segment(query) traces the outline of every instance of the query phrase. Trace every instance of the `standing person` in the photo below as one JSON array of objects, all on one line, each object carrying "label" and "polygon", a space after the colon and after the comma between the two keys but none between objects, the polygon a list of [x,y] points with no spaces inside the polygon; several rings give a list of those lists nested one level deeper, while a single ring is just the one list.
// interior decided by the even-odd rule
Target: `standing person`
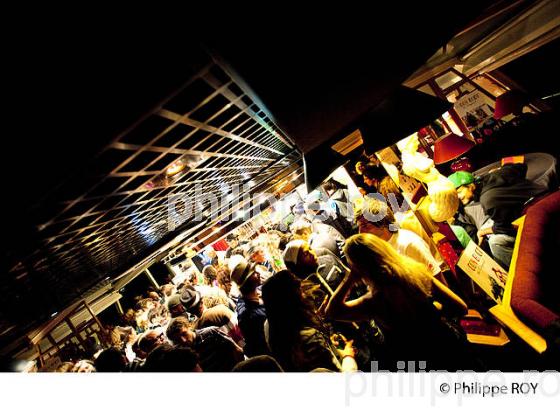
[{"label": "standing person", "polygon": [[263,286],[263,300],[267,310],[269,335],[268,342],[273,355],[285,371],[298,372],[308,372],[318,368],[328,369],[334,371],[353,371],[357,370],[352,341],[346,343],[343,350],[337,350],[333,345],[328,334],[310,304],[303,296],[301,289],[301,281],[289,271],[285,270],[278,273],[267,280]]},{"label": "standing person", "polygon": [[[424,265],[400,254],[385,241],[372,234],[359,234],[348,239],[344,250],[351,269],[335,292],[326,307],[326,315],[332,319],[354,321],[374,319],[381,329],[385,339],[385,358],[391,366],[402,360],[426,360],[429,368],[453,370],[462,369],[470,363],[466,354],[466,338],[461,331],[448,325],[434,303],[441,307],[441,312],[448,316],[459,317],[467,312],[467,307],[462,300],[433,276]],[[368,285],[368,292],[357,299],[349,300],[348,295],[354,284],[362,282]]]},{"label": "standing person", "polygon": [[264,331],[264,324],[267,317],[265,308],[261,300],[257,290],[261,283],[260,275],[257,269],[259,265],[247,262],[242,256],[238,255],[233,257],[231,261],[231,281],[236,283],[241,293],[240,297],[237,301],[237,315],[240,328],[245,340],[244,352],[246,356],[251,357],[258,355],[269,354],[269,350],[265,340]]}]

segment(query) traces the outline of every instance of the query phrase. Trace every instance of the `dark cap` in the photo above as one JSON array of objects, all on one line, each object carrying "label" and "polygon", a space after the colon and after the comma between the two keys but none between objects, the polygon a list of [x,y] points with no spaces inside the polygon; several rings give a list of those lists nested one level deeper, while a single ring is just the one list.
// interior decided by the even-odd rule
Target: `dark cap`
[{"label": "dark cap", "polygon": [[201,299],[201,294],[197,291],[191,286],[184,287],[180,297],[180,301],[184,306],[186,310],[192,313],[192,309],[198,305]]}]

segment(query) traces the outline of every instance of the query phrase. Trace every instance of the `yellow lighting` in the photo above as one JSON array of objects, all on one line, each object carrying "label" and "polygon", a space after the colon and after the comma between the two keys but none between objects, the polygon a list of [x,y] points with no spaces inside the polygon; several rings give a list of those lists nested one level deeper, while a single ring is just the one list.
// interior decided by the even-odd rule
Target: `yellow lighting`
[{"label": "yellow lighting", "polygon": [[167,176],[171,176],[175,175],[183,170],[185,167],[184,163],[181,161],[177,161],[173,163],[166,169],[166,172]]}]

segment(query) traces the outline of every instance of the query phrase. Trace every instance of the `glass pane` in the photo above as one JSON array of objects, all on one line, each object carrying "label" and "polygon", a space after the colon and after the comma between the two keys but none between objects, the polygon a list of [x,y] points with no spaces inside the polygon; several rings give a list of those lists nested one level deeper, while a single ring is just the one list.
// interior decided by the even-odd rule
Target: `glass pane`
[{"label": "glass pane", "polygon": [[437,78],[436,77],[436,82],[441,89],[445,89],[460,81],[461,77],[452,72],[447,72],[447,73]]}]

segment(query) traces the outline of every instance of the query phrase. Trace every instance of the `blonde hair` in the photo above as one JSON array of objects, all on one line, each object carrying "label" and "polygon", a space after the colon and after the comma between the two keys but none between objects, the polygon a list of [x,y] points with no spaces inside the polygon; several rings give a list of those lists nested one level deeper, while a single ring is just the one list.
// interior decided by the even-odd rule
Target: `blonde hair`
[{"label": "blonde hair", "polygon": [[383,291],[383,283],[389,282],[398,284],[415,294],[419,293],[426,297],[431,296],[431,274],[425,266],[406,256],[400,254],[387,242],[372,234],[358,234],[348,238],[344,247],[344,252],[350,264],[367,274],[370,279],[376,284],[381,285],[378,290]]}]

